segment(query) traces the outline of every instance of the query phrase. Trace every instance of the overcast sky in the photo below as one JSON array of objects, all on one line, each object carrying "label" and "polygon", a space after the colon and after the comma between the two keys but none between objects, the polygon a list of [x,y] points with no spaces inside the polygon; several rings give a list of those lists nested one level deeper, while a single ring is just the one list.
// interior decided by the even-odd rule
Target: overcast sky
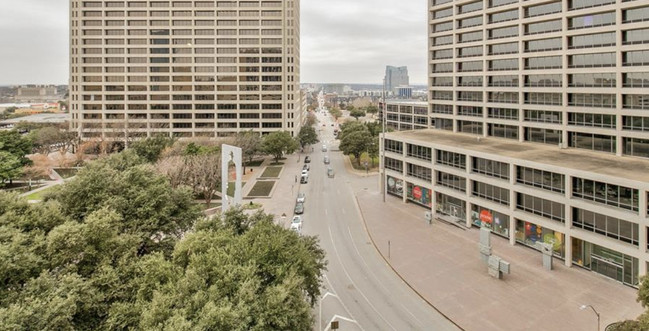
[{"label": "overcast sky", "polygon": [[[387,65],[408,66],[411,84],[426,84],[426,0],[301,0],[302,11],[301,52],[302,83],[381,83]],[[68,84],[68,0],[0,0],[0,85],[17,84]]]}]

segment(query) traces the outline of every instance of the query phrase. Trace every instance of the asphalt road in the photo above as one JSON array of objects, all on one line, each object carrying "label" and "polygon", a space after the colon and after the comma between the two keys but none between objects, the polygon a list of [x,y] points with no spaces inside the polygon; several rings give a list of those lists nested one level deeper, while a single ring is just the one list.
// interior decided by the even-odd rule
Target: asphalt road
[{"label": "asphalt road", "polygon": [[[327,251],[328,269],[324,278],[323,295],[316,309],[317,321],[314,330],[330,330],[330,322],[334,320],[339,322],[339,330],[458,330],[455,326],[431,307],[403,282],[385,262],[371,243],[363,224],[360,212],[355,201],[354,189],[377,189],[377,176],[363,178],[346,172],[342,153],[337,148],[338,142],[334,140],[331,117],[318,113],[321,144],[315,145],[315,152],[311,154],[312,161],[308,184],[301,185],[301,191],[306,193],[307,197],[302,233],[309,235],[317,235],[320,239],[320,245]],[[323,162],[324,155],[329,155],[335,174],[335,178],[329,178],[326,173],[327,166]],[[323,143],[327,145],[328,151],[323,153],[321,149]]]}]

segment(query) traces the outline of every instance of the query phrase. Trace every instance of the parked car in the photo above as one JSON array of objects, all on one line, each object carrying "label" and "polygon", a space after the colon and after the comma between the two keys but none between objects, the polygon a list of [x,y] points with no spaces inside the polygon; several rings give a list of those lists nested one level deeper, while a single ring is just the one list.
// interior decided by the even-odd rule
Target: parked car
[{"label": "parked car", "polygon": [[296,231],[297,233],[301,233],[302,223],[302,221],[301,216],[296,215],[296,216],[293,217],[290,227],[290,229]]},{"label": "parked car", "polygon": [[334,175],[334,170],[330,167],[328,167],[327,172],[328,177],[330,178],[334,178],[335,174]]},{"label": "parked car", "polygon": [[300,182],[301,184],[305,184],[308,183],[308,175],[302,175],[301,178]]},{"label": "parked car", "polygon": [[309,156],[306,156],[304,160],[305,163],[310,163],[311,161]]},{"label": "parked car", "polygon": [[322,146],[322,152],[327,152],[327,147],[324,143]]},{"label": "parked car", "polygon": [[303,169],[301,173],[301,176],[308,176],[308,170],[304,169]]},{"label": "parked car", "polygon": [[295,214],[303,214],[304,212],[304,204],[302,203],[296,203],[294,211]]},{"label": "parked car", "polygon": [[330,161],[329,156],[324,156],[324,164],[330,164]]},{"label": "parked car", "polygon": [[299,193],[298,193],[296,202],[299,203],[304,203],[305,201],[305,193],[301,192]]},{"label": "parked car", "polygon": [[303,167],[303,171],[305,170],[309,171],[310,169],[310,168],[309,164],[304,164]]}]

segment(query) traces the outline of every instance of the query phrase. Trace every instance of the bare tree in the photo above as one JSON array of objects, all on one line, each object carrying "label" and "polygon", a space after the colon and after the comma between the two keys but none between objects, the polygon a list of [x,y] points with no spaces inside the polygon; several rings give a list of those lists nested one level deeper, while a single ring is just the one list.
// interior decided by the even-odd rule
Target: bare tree
[{"label": "bare tree", "polygon": [[182,185],[190,187],[193,191],[195,195],[199,195],[203,197],[208,208],[210,208],[211,202],[221,186],[222,181],[221,174],[221,158],[219,153],[208,153],[210,154],[187,155],[174,155],[163,158],[156,165],[156,169],[169,178],[171,186],[175,188]]}]

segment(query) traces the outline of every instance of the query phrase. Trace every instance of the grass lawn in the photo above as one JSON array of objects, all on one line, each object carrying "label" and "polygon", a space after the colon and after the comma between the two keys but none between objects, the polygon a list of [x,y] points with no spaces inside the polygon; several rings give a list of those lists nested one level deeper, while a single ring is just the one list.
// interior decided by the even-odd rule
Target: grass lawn
[{"label": "grass lawn", "polygon": [[266,178],[278,178],[281,171],[283,167],[275,166],[276,167],[270,166],[268,167],[266,167],[266,168],[262,174],[261,177]]},{"label": "grass lawn", "polygon": [[52,191],[53,191],[56,186],[56,185],[43,190],[36,192],[35,192],[24,197],[25,199],[30,200],[43,200],[44,196],[48,193]]},{"label": "grass lawn", "polygon": [[246,161],[245,166],[250,167],[258,167],[264,162],[263,158],[262,160],[254,160],[251,162],[247,162]]},{"label": "grass lawn", "polygon": [[[231,197],[234,197],[235,186],[235,182],[229,182],[229,185],[227,191],[227,195]],[[246,182],[242,182],[242,189],[244,185],[245,187]]]},{"label": "grass lawn", "polygon": [[269,196],[275,184],[275,181],[257,181],[253,187],[248,195],[249,196],[254,196],[265,197]]},{"label": "grass lawn", "polygon": [[375,170],[379,168],[379,159],[378,157],[373,159],[373,162],[374,166],[372,166],[372,162],[366,152],[361,155],[361,165],[359,166],[357,161],[355,157],[353,155],[349,155],[349,158],[351,162],[352,166],[355,170],[366,170],[364,164],[363,166],[363,162],[367,161],[368,163],[369,170]]}]

